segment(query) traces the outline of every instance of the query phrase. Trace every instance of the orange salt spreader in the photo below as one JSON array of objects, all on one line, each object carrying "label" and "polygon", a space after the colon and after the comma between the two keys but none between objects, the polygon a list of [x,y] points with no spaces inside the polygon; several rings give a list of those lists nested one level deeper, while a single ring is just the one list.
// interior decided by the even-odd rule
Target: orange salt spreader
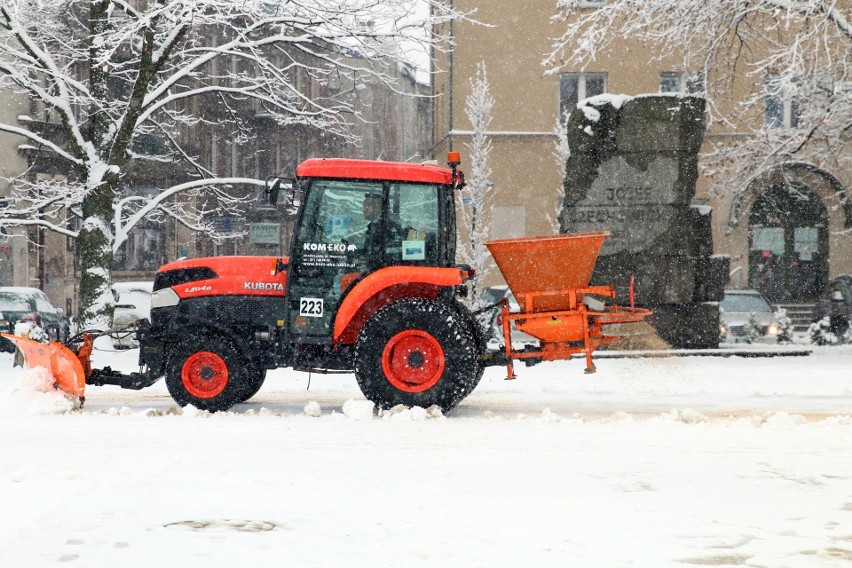
[{"label": "orange salt spreader", "polygon": [[[603,325],[636,322],[651,314],[650,310],[606,304],[605,298],[615,298],[614,286],[588,286],[601,247],[609,232],[590,232],[539,237],[493,240],[485,243],[519,304],[519,312],[510,312],[508,300],[502,299],[501,314],[508,379],[515,378],[513,360],[522,359],[550,361],[571,358],[574,354],[585,353],[587,373],[594,373],[595,367],[591,355],[601,344],[618,340],[618,336],[603,336]],[[514,350],[511,341],[511,322],[521,331],[540,340],[540,350]]]}]

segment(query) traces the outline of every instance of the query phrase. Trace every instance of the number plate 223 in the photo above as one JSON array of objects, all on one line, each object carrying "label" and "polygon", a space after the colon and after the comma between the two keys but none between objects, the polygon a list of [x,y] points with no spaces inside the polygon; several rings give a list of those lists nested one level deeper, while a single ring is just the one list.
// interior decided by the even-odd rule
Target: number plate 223
[{"label": "number plate 223", "polygon": [[299,309],[299,315],[307,317],[322,317],[324,313],[324,302],[323,298],[314,298],[305,297],[300,298]]}]

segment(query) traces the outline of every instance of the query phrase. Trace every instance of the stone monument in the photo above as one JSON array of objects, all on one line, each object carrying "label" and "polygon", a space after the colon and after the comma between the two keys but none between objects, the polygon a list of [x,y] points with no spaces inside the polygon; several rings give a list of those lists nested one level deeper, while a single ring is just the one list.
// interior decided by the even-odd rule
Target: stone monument
[{"label": "stone monument", "polygon": [[711,207],[694,200],[698,169],[698,155],[705,131],[705,102],[703,98],[690,96],[652,95],[633,97],[614,95],[602,95],[582,101],[568,119],[567,132],[570,154],[566,166],[564,209],[560,221],[562,233],[607,230],[612,234],[605,242],[592,277],[592,284],[613,283],[620,302],[627,302],[631,277],[635,278],[635,303],[654,310],[653,322],[660,337],[675,348],[709,348],[719,346],[718,302],[728,281],[728,258],[712,255]]}]

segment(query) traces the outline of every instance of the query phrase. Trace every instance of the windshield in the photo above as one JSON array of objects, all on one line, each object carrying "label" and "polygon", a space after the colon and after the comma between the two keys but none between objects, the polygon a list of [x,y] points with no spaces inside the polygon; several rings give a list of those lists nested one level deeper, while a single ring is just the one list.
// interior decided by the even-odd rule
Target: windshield
[{"label": "windshield", "polygon": [[28,311],[31,309],[27,297],[20,294],[5,292],[0,292],[0,311]]},{"label": "windshield", "polygon": [[769,303],[762,297],[757,295],[741,294],[733,294],[727,293],[719,306],[726,312],[732,313],[772,312],[773,310]]}]

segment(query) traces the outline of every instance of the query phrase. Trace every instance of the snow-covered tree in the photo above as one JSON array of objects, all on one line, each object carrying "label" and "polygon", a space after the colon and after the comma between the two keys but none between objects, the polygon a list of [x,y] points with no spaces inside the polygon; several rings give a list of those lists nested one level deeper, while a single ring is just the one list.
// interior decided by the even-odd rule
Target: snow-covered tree
[{"label": "snow-covered tree", "polygon": [[777,341],[782,344],[792,343],[793,339],[794,327],[793,323],[785,308],[777,308],[775,311],[775,317],[778,323],[778,328]]},{"label": "snow-covered tree", "polygon": [[755,313],[753,312],[749,314],[749,318],[744,326],[744,338],[746,343],[754,343],[764,337],[764,333],[763,326],[758,319]]},{"label": "snow-covered tree", "polygon": [[808,329],[808,333],[811,343],[822,346],[823,345],[832,345],[840,343],[842,339],[830,331],[830,319],[828,315],[819,320],[811,323]]},{"label": "snow-covered tree", "polygon": [[476,76],[470,79],[471,92],[465,99],[465,112],[471,124],[473,133],[470,142],[464,144],[469,148],[471,161],[467,184],[463,191],[460,209],[460,223],[467,231],[467,238],[459,248],[459,258],[476,270],[477,275],[471,286],[471,301],[475,302],[479,295],[478,284],[493,267],[487,249],[484,244],[488,237],[487,210],[492,186],[492,171],[489,163],[492,146],[486,132],[492,120],[493,100],[484,62],[478,62]]},{"label": "snow-covered tree", "polygon": [[[558,0],[556,19],[565,23],[564,33],[554,41],[553,50],[544,61],[554,72],[566,65],[585,66],[626,39],[637,40],[650,47],[659,60],[682,65],[682,69],[702,74],[711,115],[719,124],[752,134],[720,141],[702,163],[716,191],[742,190],[756,175],[789,162],[806,162],[842,171],[852,168],[852,57],[852,3],[848,0],[612,0],[593,10],[582,9],[580,0]],[[747,93],[731,112],[724,103],[730,100],[737,80]]]},{"label": "snow-covered tree", "polygon": [[554,234],[559,233],[560,227],[560,220],[564,204],[565,190],[563,181],[566,177],[567,162],[571,155],[570,147],[567,134],[567,127],[568,115],[557,118],[554,129],[555,138],[554,145],[553,154],[559,174],[560,183],[554,189],[553,199],[556,206],[552,212],[546,212],[546,217],[551,227]]},{"label": "snow-covered tree", "polygon": [[[379,81],[394,89],[394,79],[384,71],[407,58],[412,49],[444,48],[445,23],[460,15],[442,0],[99,0],[4,0],[0,6],[0,90],[13,90],[34,100],[35,112],[13,124],[0,124],[0,132],[23,136],[28,147],[45,153],[69,173],[65,183],[30,175],[14,181],[12,194],[0,214],[4,226],[37,225],[78,239],[81,258],[80,313],[83,325],[102,324],[108,312],[111,261],[131,229],[144,217],[172,218],[196,230],[213,232],[208,214],[237,206],[239,201],[227,188],[229,184],[263,184],[260,180],[224,177],[198,160],[196,128],[204,119],[203,107],[214,102],[225,109],[218,121],[229,123],[239,144],[243,131],[233,107],[240,104],[255,104],[281,124],[303,124],[346,135],[346,122],[356,111],[346,97],[324,97],[308,86],[336,82]],[[132,163],[148,168],[164,168],[177,162],[195,174],[193,179],[158,189],[152,196],[127,196],[120,192]],[[161,148],[141,154],[135,152],[139,142],[153,134],[164,142]]]}]

